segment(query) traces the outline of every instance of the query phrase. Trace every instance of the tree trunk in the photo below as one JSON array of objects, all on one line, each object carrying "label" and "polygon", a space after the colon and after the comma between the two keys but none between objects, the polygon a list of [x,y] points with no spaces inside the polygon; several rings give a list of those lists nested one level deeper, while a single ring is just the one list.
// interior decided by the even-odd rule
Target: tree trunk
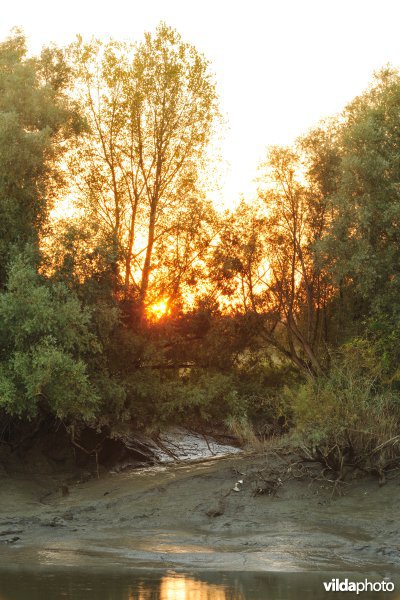
[{"label": "tree trunk", "polygon": [[151,268],[151,260],[155,236],[156,207],[158,205],[154,201],[151,211],[149,224],[148,237],[145,260],[143,266],[140,290],[139,305],[141,315],[144,316],[145,305],[149,283],[149,279]]}]

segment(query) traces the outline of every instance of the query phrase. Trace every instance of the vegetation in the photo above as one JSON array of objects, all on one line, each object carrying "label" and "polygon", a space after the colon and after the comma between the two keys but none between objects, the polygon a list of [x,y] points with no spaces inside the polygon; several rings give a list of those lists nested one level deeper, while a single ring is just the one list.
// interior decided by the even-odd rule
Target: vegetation
[{"label": "vegetation", "polygon": [[[400,286],[400,74],[392,68],[379,72],[368,89],[338,116],[322,122],[290,148],[272,147],[260,168],[258,200],[243,200],[236,209],[221,215],[209,201],[200,182],[207,164],[207,146],[219,121],[215,83],[207,60],[163,23],[139,44],[78,40],[66,49],[46,48],[39,57],[28,58],[23,34],[18,31],[0,45],[0,402],[2,439],[12,423],[23,422],[34,430],[44,419],[62,423],[68,428],[85,422],[98,429],[126,427],[154,431],[174,422],[199,428],[224,426],[247,435],[250,430],[263,437],[295,429],[306,452],[343,477],[348,467],[377,472],[382,480],[389,469],[399,465]],[[71,210],[55,219],[53,207],[66,202]]]}]

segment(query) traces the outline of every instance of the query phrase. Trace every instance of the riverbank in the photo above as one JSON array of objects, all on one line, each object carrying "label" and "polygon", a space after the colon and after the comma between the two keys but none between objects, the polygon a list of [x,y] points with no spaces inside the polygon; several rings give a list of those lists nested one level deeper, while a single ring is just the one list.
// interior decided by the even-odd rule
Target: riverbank
[{"label": "riverbank", "polygon": [[71,481],[64,487],[53,477],[33,473],[2,477],[0,489],[0,562],[3,567],[15,565],[101,567],[259,571],[374,571],[391,572],[400,568],[400,508],[398,503],[399,479],[390,480],[383,488],[372,478],[356,479],[336,487],[319,475],[317,466],[304,467],[294,456],[272,451],[231,456],[194,464],[174,464],[120,472],[111,472],[87,481]]}]

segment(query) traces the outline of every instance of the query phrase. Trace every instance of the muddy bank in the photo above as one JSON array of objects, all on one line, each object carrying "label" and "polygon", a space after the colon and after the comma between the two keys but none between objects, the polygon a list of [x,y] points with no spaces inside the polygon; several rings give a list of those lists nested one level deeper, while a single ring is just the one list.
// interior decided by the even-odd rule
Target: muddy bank
[{"label": "muddy bank", "polygon": [[195,431],[182,427],[173,427],[148,435],[133,429],[128,425],[121,431],[117,432],[105,426],[98,430],[85,425],[67,428],[51,419],[40,421],[34,428],[25,423],[16,423],[7,430],[8,435],[3,435],[0,445],[0,476],[31,473],[50,475],[59,480],[86,479],[113,471],[144,467],[158,464],[177,463],[223,456],[240,452],[240,439],[225,430]]},{"label": "muddy bank", "polygon": [[0,562],[4,567],[12,565],[39,565],[100,566],[136,568],[149,567],[155,568],[233,570],[247,571],[354,570],[391,572],[400,568],[400,533],[399,480],[394,479],[381,488],[375,479],[358,479],[342,485],[332,494],[332,485],[315,477],[301,477],[301,471],[293,472],[293,458],[272,453],[237,455],[194,464],[175,464],[103,474],[100,479],[85,481],[70,481],[64,489],[54,477],[37,474],[2,477],[0,481]]}]

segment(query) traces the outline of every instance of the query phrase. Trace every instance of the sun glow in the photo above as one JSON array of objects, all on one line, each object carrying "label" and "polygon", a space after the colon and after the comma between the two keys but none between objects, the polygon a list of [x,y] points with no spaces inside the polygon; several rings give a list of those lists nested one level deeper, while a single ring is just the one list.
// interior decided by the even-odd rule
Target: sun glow
[{"label": "sun glow", "polygon": [[168,299],[162,299],[157,302],[151,305],[147,309],[147,315],[150,319],[154,320],[158,320],[170,313],[170,309]]}]

